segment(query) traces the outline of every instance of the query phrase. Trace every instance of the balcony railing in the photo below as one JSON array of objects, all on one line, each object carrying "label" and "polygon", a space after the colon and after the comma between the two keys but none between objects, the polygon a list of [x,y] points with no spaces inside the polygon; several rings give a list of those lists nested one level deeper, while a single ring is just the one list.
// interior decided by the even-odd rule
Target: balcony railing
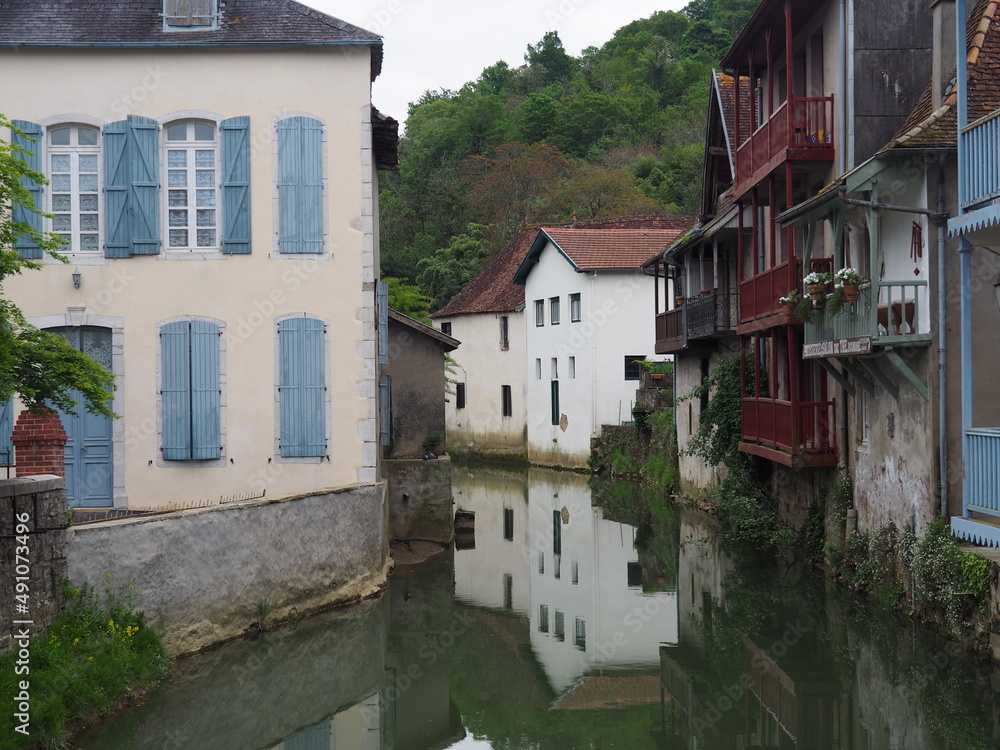
[{"label": "balcony railing", "polygon": [[[736,162],[738,192],[742,192],[739,187],[753,178],[761,170],[767,167],[776,156],[783,153],[793,158],[832,159],[834,115],[834,102],[832,97],[793,98],[782,103],[766,121],[751,134],[737,149]],[[806,150],[805,154],[789,154],[789,150]]]},{"label": "balcony railing", "polygon": [[685,302],[687,323],[687,336],[689,340],[694,339],[707,338],[734,331],[738,320],[737,296],[735,292],[721,292],[717,291],[707,295],[690,298]]},{"label": "balcony railing", "polygon": [[960,138],[960,156],[963,166],[960,187],[960,203],[964,209],[1000,197],[1000,109],[968,125],[962,132]]},{"label": "balcony railing", "polygon": [[794,408],[791,402],[773,399],[743,398],[742,403],[742,430],[745,441],[774,448],[794,456],[815,453],[832,453],[835,449],[835,401],[805,402]]},{"label": "balcony railing", "polygon": [[786,261],[774,267],[740,283],[739,301],[740,321],[745,322],[776,312],[779,306],[778,299],[801,286],[800,261],[796,259],[795,261]]},{"label": "balcony railing", "polygon": [[965,462],[965,470],[970,474],[970,497],[965,500],[965,509],[992,515],[1000,515],[1000,428],[977,428],[966,431],[968,455]]},{"label": "balcony railing", "polygon": [[904,340],[929,336],[929,293],[927,281],[879,281],[872,287],[859,290],[859,296],[856,302],[847,304],[839,311],[833,312],[826,307],[815,310],[813,321],[805,326],[805,344],[811,344],[826,341],[866,337],[877,338],[883,343],[890,343],[898,338]]},{"label": "balcony railing", "polygon": [[669,354],[681,351],[684,346],[684,307],[656,314],[656,331],[655,354]]}]

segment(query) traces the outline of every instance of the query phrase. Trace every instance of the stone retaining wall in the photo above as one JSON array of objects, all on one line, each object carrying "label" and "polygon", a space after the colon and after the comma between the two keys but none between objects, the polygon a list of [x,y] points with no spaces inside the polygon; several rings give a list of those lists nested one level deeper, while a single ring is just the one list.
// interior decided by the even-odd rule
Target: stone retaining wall
[{"label": "stone retaining wall", "polygon": [[[0,651],[12,646],[13,620],[31,620],[32,638],[45,631],[59,613],[67,567],[65,549],[66,544],[67,504],[62,477],[43,475],[34,477],[0,480],[0,612],[3,619],[0,628]],[[17,583],[27,583],[26,599],[18,599]],[[27,613],[17,612],[16,607],[27,602]],[[20,580],[26,572],[27,581]]]},{"label": "stone retaining wall", "polygon": [[74,585],[88,584],[100,592],[110,589],[129,598],[159,633],[171,655],[190,653],[240,635],[261,619],[281,621],[316,609],[373,595],[386,584],[389,565],[388,538],[384,485],[364,485],[153,516],[111,520],[69,528],[67,549],[68,573]]}]

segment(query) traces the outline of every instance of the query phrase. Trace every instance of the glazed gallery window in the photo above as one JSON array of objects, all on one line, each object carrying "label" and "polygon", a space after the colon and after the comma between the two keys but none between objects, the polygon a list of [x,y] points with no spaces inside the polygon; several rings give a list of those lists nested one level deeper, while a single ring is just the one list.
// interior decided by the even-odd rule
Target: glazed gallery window
[{"label": "glazed gallery window", "polygon": [[219,174],[217,128],[212,122],[179,122],[165,127],[168,242],[170,250],[217,250],[219,227],[218,194]]},{"label": "glazed gallery window", "polygon": [[99,253],[100,247],[99,129],[93,127],[71,125],[52,128],[48,132],[47,175],[50,181],[50,211],[52,215],[52,230],[68,242],[62,250],[72,253]]}]

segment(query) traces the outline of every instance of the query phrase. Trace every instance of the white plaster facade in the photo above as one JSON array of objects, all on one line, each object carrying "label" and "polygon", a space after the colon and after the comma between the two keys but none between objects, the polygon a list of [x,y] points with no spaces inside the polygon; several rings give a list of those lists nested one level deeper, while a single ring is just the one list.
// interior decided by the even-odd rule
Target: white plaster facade
[{"label": "white plaster facade", "polygon": [[[378,273],[377,180],[371,137],[371,44],[277,46],[120,48],[52,47],[0,47],[3,110],[10,118],[35,122],[47,128],[64,123],[105,124],[137,114],[161,124],[190,117],[216,124],[226,118],[249,115],[251,252],[245,255],[169,250],[165,208],[160,228],[163,241],[159,254],[108,259],[101,253],[70,253],[68,266],[47,260],[45,268],[10,280],[4,290],[37,326],[109,326],[114,334],[114,371],[118,376],[113,443],[114,506],[153,507],[211,502],[234,495],[274,495],[377,481],[377,381],[374,282]],[[162,461],[158,397],[159,325],[175,318],[213,319],[223,330],[223,461]],[[277,318],[298,314],[326,321],[327,454],[323,456],[282,460],[276,449]],[[323,125],[323,252],[291,255],[277,252],[276,122],[284,116],[306,113]],[[74,289],[73,270],[79,270],[81,285]],[[42,164],[47,162],[43,130]]]},{"label": "white plaster facade", "polygon": [[[526,278],[525,293],[527,375],[526,379],[527,437],[529,459],[534,463],[577,468],[585,467],[590,456],[591,439],[600,436],[602,425],[630,422],[638,380],[625,380],[625,359],[654,358],[655,324],[650,312],[654,307],[654,279],[643,275],[640,270],[579,272],[549,240]],[[557,380],[559,390],[558,419],[552,420],[552,383]],[[573,321],[571,295],[580,295],[580,320]],[[552,299],[559,299],[560,320],[556,326],[551,323]],[[539,326],[535,316],[537,301],[541,299],[545,323]]]},{"label": "white plaster facade", "polygon": [[[457,365],[446,375],[451,381],[446,406],[446,424],[448,447],[483,454],[523,456],[525,452],[525,312],[512,311],[457,314],[439,318],[435,321],[439,326],[450,326],[452,335],[463,343],[451,356]],[[503,386],[509,387],[511,392],[510,415],[504,415]],[[464,387],[464,405],[459,409],[458,388],[460,384]],[[502,334],[505,318],[507,335],[505,348]]]}]

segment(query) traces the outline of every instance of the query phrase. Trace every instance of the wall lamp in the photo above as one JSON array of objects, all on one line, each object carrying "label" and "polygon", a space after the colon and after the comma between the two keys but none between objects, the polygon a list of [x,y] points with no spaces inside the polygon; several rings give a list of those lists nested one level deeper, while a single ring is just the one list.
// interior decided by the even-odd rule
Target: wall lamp
[{"label": "wall lamp", "polygon": [[75,268],[72,274],[73,286],[75,289],[79,289],[81,285],[81,274],[78,268]]}]

